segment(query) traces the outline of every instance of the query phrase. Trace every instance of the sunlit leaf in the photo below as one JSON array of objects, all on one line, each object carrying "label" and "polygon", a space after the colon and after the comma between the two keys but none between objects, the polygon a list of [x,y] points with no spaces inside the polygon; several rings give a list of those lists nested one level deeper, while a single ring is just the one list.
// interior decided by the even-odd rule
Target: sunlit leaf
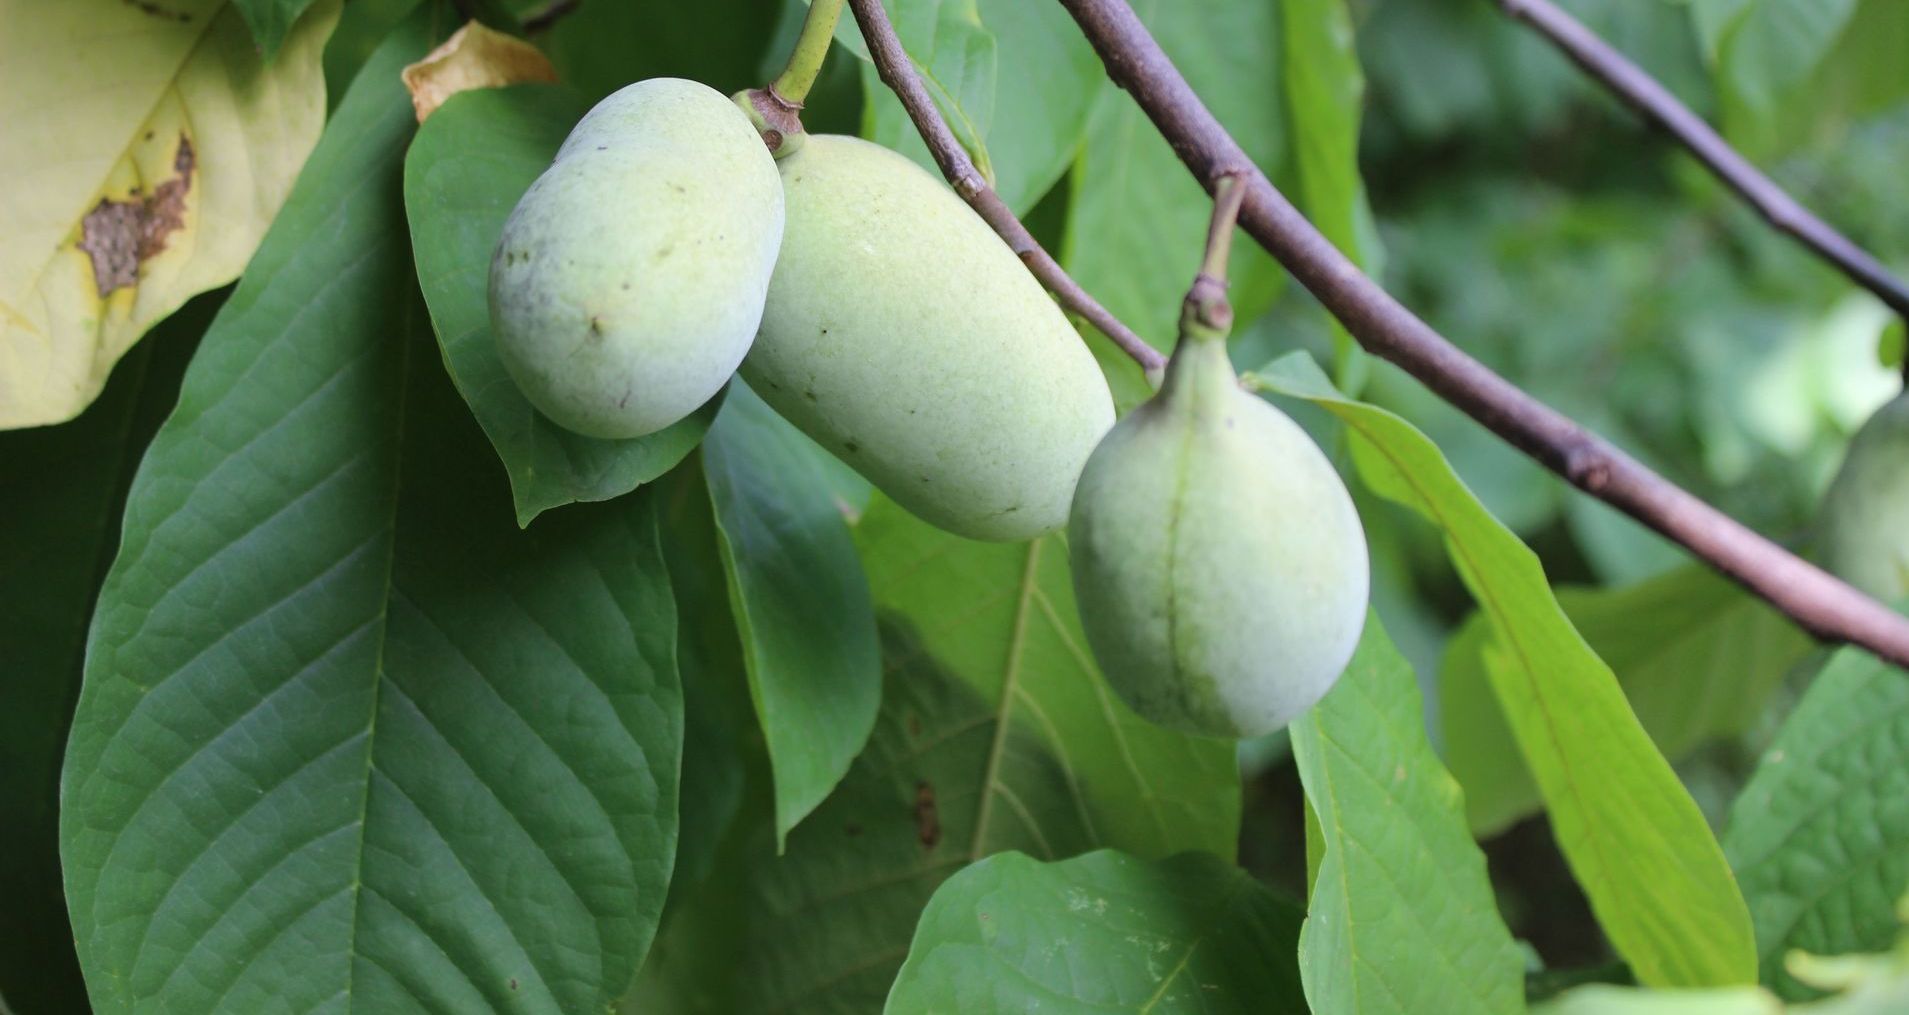
[{"label": "sunlit leaf", "polygon": [[1747,911],[1726,862],[1700,811],[1629,707],[1613,674],[1578,634],[1552,595],[1537,557],[1471,495],[1433,444],[1402,419],[1382,409],[1346,399],[1333,389],[1317,366],[1302,352],[1277,361],[1256,379],[1267,390],[1316,403],[1345,424],[1358,473],[1372,492],[1410,508],[1440,530],[1452,562],[1491,624],[1492,646],[1484,654],[1493,688],[1542,792],[1559,846],[1609,938],[1643,984],[1655,986],[1710,986],[1754,982],[1756,965],[1754,940]]},{"label": "sunlit leaf", "polygon": [[237,7],[220,0],[180,0],[166,4],[97,0],[0,0],[0,179],[0,325],[0,429],[69,420],[93,400],[114,364],[148,328],[194,295],[233,280],[246,264],[316,141],[326,112],[319,52],[338,15],[338,0],[316,3],[286,38],[275,58],[265,64]]}]

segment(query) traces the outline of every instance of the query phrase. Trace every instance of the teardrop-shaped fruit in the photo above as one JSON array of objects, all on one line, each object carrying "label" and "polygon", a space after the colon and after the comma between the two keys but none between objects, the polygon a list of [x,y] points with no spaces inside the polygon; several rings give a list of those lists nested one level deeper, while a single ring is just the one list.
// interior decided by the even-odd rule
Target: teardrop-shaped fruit
[{"label": "teardrop-shaped fruit", "polygon": [[743,112],[723,94],[696,82],[658,77],[629,85],[603,100],[577,124],[544,174],[530,187],[506,222],[491,264],[489,293],[492,324],[505,367],[533,406],[564,427],[597,438],[634,438],[662,429],[701,407],[729,380],[753,341],[784,229],[783,195],[774,160]]},{"label": "teardrop-shaped fruit", "polygon": [[1184,337],[1170,362],[1163,390],[1116,425],[1086,464],[1073,504],[1068,536],[1074,588],[1090,646],[1110,684],[1138,714],[1164,726],[1209,736],[1252,737],[1279,729],[1323,696],[1350,660],[1366,618],[1369,578],[1366,539],[1353,503],[1329,461],[1301,428],[1276,408],[1240,389],[1220,337]]},{"label": "teardrop-shaped fruit", "polygon": [[1093,357],[1057,306],[992,230],[941,181],[895,152],[854,137],[805,135],[778,164],[786,190],[788,227],[755,346],[742,368],[743,377],[777,410],[911,512],[951,532],[980,540],[1025,540],[1064,526],[1075,480],[1096,443],[1113,423],[1112,397]]},{"label": "teardrop-shaped fruit", "polygon": [[1844,462],[1825,495],[1820,514],[1824,562],[1831,571],[1872,596],[1892,605],[1909,596],[1909,391],[1881,407],[1853,436]]}]

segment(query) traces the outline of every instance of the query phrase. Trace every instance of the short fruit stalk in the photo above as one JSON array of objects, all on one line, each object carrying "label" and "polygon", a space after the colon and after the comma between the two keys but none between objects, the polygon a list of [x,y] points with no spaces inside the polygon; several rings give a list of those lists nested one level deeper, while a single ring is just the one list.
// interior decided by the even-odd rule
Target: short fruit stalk
[{"label": "short fruit stalk", "polygon": [[1110,684],[1136,712],[1155,723],[1195,734],[1243,739],[1281,728],[1325,695],[1352,656],[1366,617],[1369,575],[1365,536],[1352,501],[1330,462],[1300,427],[1273,406],[1241,389],[1226,352],[1231,315],[1222,280],[1241,189],[1231,176],[1222,181],[1206,262],[1183,307],[1180,338],[1159,394],[1117,424],[1089,459],[1074,498],[1069,529],[1073,583],[1090,646]]}]

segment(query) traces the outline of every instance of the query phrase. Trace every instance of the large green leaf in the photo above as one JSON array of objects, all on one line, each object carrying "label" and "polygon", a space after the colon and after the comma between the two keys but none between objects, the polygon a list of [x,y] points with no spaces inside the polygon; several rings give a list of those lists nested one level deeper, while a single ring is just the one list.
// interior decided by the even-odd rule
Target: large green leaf
[{"label": "large green leaf", "polygon": [[0,433],[0,658],[6,659],[7,707],[0,715],[0,825],[9,830],[0,843],[0,970],[0,993],[26,1013],[84,1010],[85,996],[60,885],[57,821],[59,767],[81,677],[86,631],[101,580],[118,544],[121,508],[140,454],[175,401],[186,363],[225,295],[223,291],[196,299],[161,323],[117,365],[101,396],[77,420],[63,426]]},{"label": "large green leaf", "polygon": [[[1018,213],[1025,213],[1059,179],[1076,154],[1103,77],[1098,59],[1061,5],[1010,0],[884,0],[902,44],[952,129],[992,179],[998,194]],[[932,171],[939,172],[905,111],[868,62],[862,68],[866,96],[864,135],[908,155]],[[842,33],[850,51],[866,58],[866,50],[850,16]]]},{"label": "large green leaf", "polygon": [[702,447],[718,539],[754,703],[773,769],[778,843],[834,789],[864,745],[879,709],[882,673],[874,612],[866,577],[821,460],[828,454],[779,416],[738,378],[723,410]]},{"label": "large green leaf", "polygon": [[[1293,164],[1299,208],[1339,249],[1368,272],[1375,273],[1379,243],[1359,171],[1358,144],[1365,88],[1346,0],[1282,0],[1278,5],[1281,16],[1283,91],[1293,137]],[[1335,317],[1329,321],[1335,352],[1335,373],[1341,388],[1357,395],[1369,367],[1363,351]]]},{"label": "large green leaf", "polygon": [[1027,1012],[1041,1010],[1185,1013],[1306,1011],[1294,957],[1302,914],[1241,870],[1203,853],[1188,853],[1152,863],[1104,849],[1065,861],[1043,863],[1020,853],[1002,853],[969,866],[940,886],[923,914],[907,959],[888,998],[885,1010],[905,1015],[920,1013]]},{"label": "large green leaf", "polygon": [[[1771,693],[1813,643],[1779,612],[1705,566],[1690,564],[1646,582],[1621,589],[1562,589],[1556,599],[1587,642],[1615,672],[1633,710],[1664,756],[1676,761],[1708,741],[1744,734],[1762,715]],[[1440,711],[1448,762],[1466,789],[1466,807],[1474,832],[1494,835],[1543,803],[1493,693],[1484,661],[1492,643],[1490,620],[1480,614],[1468,622],[1450,644],[1440,674]]]},{"label": "large green leaf", "polygon": [[661,910],[675,841],[681,702],[674,664],[675,617],[648,498],[575,509],[527,534],[513,526],[500,471],[443,373],[413,281],[403,213],[401,163],[416,120],[395,73],[427,49],[432,34],[413,19],[381,49],[344,102],[251,267],[200,346],[175,411],[150,446],[128,496],[124,537],[90,629],[85,678],[65,765],[60,832],[68,900],[95,1007],[98,1011],[601,1011],[634,977]]},{"label": "large green leaf", "polygon": [[[1175,337],[1181,300],[1197,269],[1212,202],[1130,96],[1109,84],[1105,86],[1072,178],[1071,210],[1061,260],[1070,273],[1116,315],[1157,348],[1169,349]],[[1256,0],[1139,0],[1133,6],[1202,98],[1260,168],[1277,175],[1287,160],[1287,115],[1277,97],[1284,87],[1279,6]],[[1279,266],[1243,233],[1234,247],[1230,296],[1242,327],[1268,308],[1284,281]]]},{"label": "large green leaf", "polygon": [[1417,680],[1373,614],[1368,617],[1358,650],[1332,691],[1291,726],[1292,749],[1323,847],[1313,878],[1299,961],[1312,1011],[1321,1015],[1458,1010],[1477,1014],[1523,1011],[1523,960],[1497,910],[1483,855],[1465,828],[1461,789],[1437,759],[1427,738]]},{"label": "large green leaf", "polygon": [[419,130],[405,163],[405,198],[418,274],[450,374],[509,470],[519,523],[525,526],[543,510],[565,504],[614,498],[662,474],[693,450],[716,414],[718,399],[663,431],[633,440],[606,440],[582,436],[555,424],[534,409],[505,371],[490,325],[487,298],[489,260],[506,218],[526,189],[548,165],[558,146],[587,106],[574,92],[555,86],[525,85],[511,88],[466,91],[452,97]]},{"label": "large green leaf", "polygon": [[1612,672],[1579,635],[1553,597],[1537,556],[1485,509],[1457,477],[1436,446],[1405,421],[1379,408],[1343,398],[1304,353],[1274,362],[1256,382],[1278,393],[1312,401],[1345,424],[1358,473],[1374,492],[1411,509],[1439,528],[1452,563],[1490,621],[1493,645],[1484,654],[1493,688],[1546,802],[1559,845],[1607,935],[1644,985],[1703,986],[1754,982],[1756,950],[1747,912],[1724,856],[1696,805],[1632,712]]},{"label": "large green leaf", "polygon": [[1781,958],[1790,948],[1828,954],[1884,949],[1894,938],[1898,925],[1893,905],[1909,888],[1909,674],[1849,647],[1836,653],[1818,674],[1734,804],[1723,841],[1754,917],[1765,982],[1791,998],[1811,993],[1783,970]]}]

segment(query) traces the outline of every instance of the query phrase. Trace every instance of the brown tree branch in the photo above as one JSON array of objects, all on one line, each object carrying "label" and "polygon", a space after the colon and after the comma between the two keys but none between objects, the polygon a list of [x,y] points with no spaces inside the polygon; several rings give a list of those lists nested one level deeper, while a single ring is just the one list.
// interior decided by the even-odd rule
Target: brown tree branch
[{"label": "brown tree branch", "polygon": [[1715,130],[1646,72],[1550,0],[1494,0],[1506,15],[1531,27],[1637,113],[1669,134],[1773,226],[1839,269],[1854,282],[1872,292],[1900,316],[1909,319],[1909,286],[1892,274],[1883,264],[1800,204],[1726,142]]},{"label": "brown tree branch", "polygon": [[548,30],[563,18],[574,12],[581,4],[582,0],[549,0],[539,8],[522,15],[522,26],[526,35],[532,35]]},{"label": "brown tree branch", "polygon": [[882,81],[897,95],[945,177],[961,197],[994,229],[1060,303],[1102,332],[1149,373],[1158,372],[1166,359],[1078,285],[1035,239],[987,183],[939,113],[889,21],[880,0],[848,0]]},{"label": "brown tree branch", "polygon": [[[1680,544],[1820,637],[1859,645],[1898,664],[1909,666],[1909,621],[1687,493],[1466,355],[1369,279],[1295,209],[1261,172],[1250,173],[1241,224],[1335,315],[1367,350],[1402,367],[1439,395],[1575,485]],[[1100,56],[1113,80],[1131,94],[1190,170],[1210,191],[1220,176],[1252,163],[1198,97],[1123,0],[1061,0]]]}]

